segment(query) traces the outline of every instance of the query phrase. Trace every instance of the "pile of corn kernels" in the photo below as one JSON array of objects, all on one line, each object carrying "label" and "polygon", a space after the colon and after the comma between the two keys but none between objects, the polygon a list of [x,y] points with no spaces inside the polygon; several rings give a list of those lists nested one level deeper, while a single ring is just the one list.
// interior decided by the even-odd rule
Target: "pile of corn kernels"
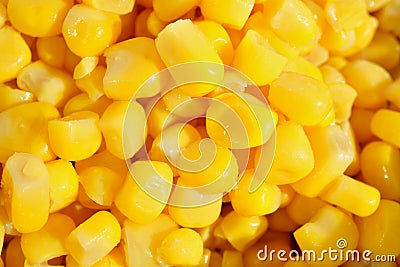
[{"label": "pile of corn kernels", "polygon": [[[0,237],[1,254],[0,266],[14,267],[75,266],[146,267],[167,266],[220,267],[295,266],[394,267],[400,264],[400,0],[69,0],[0,0],[0,168],[1,174]],[[230,66],[250,77],[268,102],[272,117],[261,119],[262,125],[243,124],[250,134],[247,147],[250,157],[245,170],[239,170],[233,151],[235,147],[224,139],[225,129],[205,116],[183,125],[179,118],[194,110],[186,108],[171,116],[170,112],[183,103],[200,98],[216,99],[236,111],[245,122],[263,116],[249,112],[248,105],[256,108],[259,102],[244,103],[236,95],[249,97],[248,84],[236,80],[239,93],[203,83],[181,86],[160,97],[150,112],[145,100],[160,95],[162,81],[156,80],[159,85],[140,90],[146,81],[164,69],[189,62],[208,62]],[[135,177],[168,199],[175,185],[202,186],[224,177],[235,181],[241,175],[235,187],[217,200],[202,206],[180,207],[158,200],[146,193]],[[207,138],[216,144],[215,159],[209,167],[193,174],[178,168],[168,160],[180,153],[193,160],[200,156],[200,141]],[[266,138],[275,135],[275,156],[265,181],[252,193],[249,189],[256,167],[268,164],[261,156]],[[313,251],[320,256],[329,248],[351,253],[368,251],[371,261],[325,257],[320,260],[302,257],[302,251]],[[161,132],[167,140],[178,139],[178,150],[164,149]],[[128,128],[130,140],[123,139],[128,116],[133,120]],[[148,152],[148,159],[141,158],[144,147]],[[185,200],[188,196],[184,194],[176,197]]]}]

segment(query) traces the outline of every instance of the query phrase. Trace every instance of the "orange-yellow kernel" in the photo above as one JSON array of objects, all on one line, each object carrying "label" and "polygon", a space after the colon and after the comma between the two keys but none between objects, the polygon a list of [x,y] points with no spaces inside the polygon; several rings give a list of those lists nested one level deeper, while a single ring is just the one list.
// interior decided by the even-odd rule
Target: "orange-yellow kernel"
[{"label": "orange-yellow kernel", "polygon": [[102,137],[100,130],[97,125],[99,118],[97,114],[91,111],[79,111],[81,112],[76,112],[62,118],[49,121],[48,126],[49,139],[52,148],[57,156],[65,160],[74,161],[86,159],[93,155],[100,147]]},{"label": "orange-yellow kernel", "polygon": [[73,73],[75,67],[79,62],[81,59],[81,58],[73,53],[67,46],[67,48],[64,57],[64,66],[65,70],[69,72],[69,73]]},{"label": "orange-yellow kernel", "polygon": [[100,97],[104,95],[103,84],[103,79],[106,72],[106,68],[102,66],[96,66],[90,73],[83,77],[75,80],[75,83],[78,88],[82,91],[87,93],[90,99],[94,101],[98,100]]},{"label": "orange-yellow kernel", "polygon": [[46,164],[49,176],[50,188],[50,212],[58,211],[66,207],[71,204],[77,199],[78,193],[79,183],[78,176],[72,164],[68,161],[61,159],[59,159],[54,161],[48,162]]},{"label": "orange-yellow kernel", "polygon": [[341,122],[345,121],[349,119],[352,111],[352,107],[355,100],[357,96],[356,90],[347,84],[339,82],[329,83],[328,85],[333,101],[333,106],[335,114],[335,118],[336,122]]},{"label": "orange-yellow kernel", "polygon": [[349,30],[353,29],[361,25],[367,19],[368,15],[367,8],[365,0],[357,0],[349,2],[346,2],[338,0],[327,0],[324,8],[327,21],[336,31]]},{"label": "orange-yellow kernel", "polygon": [[400,148],[400,138],[399,134],[400,128],[400,112],[387,109],[379,109],[373,116],[371,120],[370,128],[372,133],[383,140],[396,146]]},{"label": "orange-yellow kernel", "polygon": [[63,115],[66,116],[70,115],[76,112],[83,111],[91,111],[97,113],[101,117],[107,108],[113,101],[105,96],[103,96],[94,101],[93,100],[89,98],[88,94],[84,93],[81,93],[69,99],[67,103],[64,106],[63,111]]},{"label": "orange-yellow kernel", "polygon": [[0,112],[7,110],[9,108],[22,104],[32,102],[36,99],[33,93],[24,91],[23,90],[11,88],[11,87],[4,84],[0,84],[0,100],[1,98],[0,107]]},{"label": "orange-yellow kernel", "polygon": [[293,188],[289,185],[280,185],[278,186],[281,192],[281,202],[279,208],[283,208],[289,205],[292,201],[296,195],[296,193]]},{"label": "orange-yellow kernel", "polygon": [[99,62],[99,57],[93,56],[89,56],[87,57],[83,57],[77,65],[75,66],[73,74],[73,79],[79,79],[84,77],[91,73],[96,67]]},{"label": "orange-yellow kernel", "polygon": [[37,1],[21,0],[9,0],[7,6],[7,11],[10,21],[14,27],[23,33],[31,36],[38,37],[54,36],[61,33],[62,23],[69,9],[73,6],[74,2],[73,0],[41,0]]},{"label": "orange-yellow kernel", "polygon": [[7,213],[17,231],[21,233],[28,233],[36,231],[43,227],[48,219],[50,200],[50,189],[48,172],[42,159],[35,155],[26,153],[14,153],[7,161],[4,167],[1,184],[2,188],[2,195]]},{"label": "orange-yellow kernel", "polygon": [[70,205],[60,211],[60,213],[64,214],[70,217],[74,221],[76,225],[79,225],[95,213],[98,211],[96,210],[87,208],[83,206],[81,202],[76,201]]},{"label": "orange-yellow kernel", "polygon": [[323,77],[323,81],[328,85],[332,83],[342,83],[344,84],[346,82],[344,77],[343,76],[339,71],[339,70],[332,66],[328,64],[325,64],[319,68],[321,72]]},{"label": "orange-yellow kernel", "polygon": [[[90,267],[102,267],[106,266],[111,267],[125,267],[126,265],[125,263],[124,252],[121,246],[117,246],[117,247],[113,249],[110,253],[105,256],[99,261],[95,264]],[[70,266],[73,267],[75,266]]]},{"label": "orange-yellow kernel", "polygon": [[31,62],[31,52],[28,45],[19,33],[13,28],[9,26],[5,26],[0,29],[0,82],[3,82],[11,80],[17,77],[18,72],[25,66]]},{"label": "orange-yellow kernel", "polygon": [[353,177],[360,172],[360,145],[357,140],[355,136],[354,131],[349,121],[347,120],[343,122],[340,125],[343,130],[346,136],[347,136],[352,147],[353,153],[354,151],[354,156],[352,161],[344,173],[345,174]]},{"label": "orange-yellow kernel", "polygon": [[135,0],[111,0],[113,1],[107,0],[82,0],[82,3],[92,7],[99,10],[115,13],[121,15],[126,14],[132,11],[135,3]]},{"label": "orange-yellow kernel", "polygon": [[120,242],[121,236],[121,229],[119,224],[115,217],[110,213],[106,211],[99,211],[81,224],[70,233],[66,239],[65,242],[66,249],[79,264],[87,266],[95,263],[112,251],[115,246]]},{"label": "orange-yellow kernel", "polygon": [[150,15],[153,11],[152,8],[146,8],[137,15],[134,25],[134,36],[137,37],[147,37],[152,38],[154,37],[152,33],[150,33],[147,27],[147,22]]},{"label": "orange-yellow kernel", "polygon": [[19,237],[14,237],[8,244],[5,254],[5,266],[10,267],[20,267],[24,266],[25,257],[22,250],[21,245],[21,238]]},{"label": "orange-yellow kernel", "polygon": [[38,231],[31,233],[23,234],[21,238],[21,247],[25,256],[27,261],[31,264],[40,264],[54,258],[68,254],[64,243],[66,238],[75,227],[74,221],[69,217],[59,213],[50,215],[45,225]]},{"label": "orange-yellow kernel", "polygon": [[372,118],[374,114],[375,113],[371,110],[360,108],[353,108],[352,111],[351,116],[349,120],[354,131],[355,136],[358,142],[359,142],[363,144],[373,141],[375,138],[372,133],[370,129],[370,123]]},{"label": "orange-yellow kernel", "polygon": [[398,15],[398,9],[400,5],[399,1],[395,0],[393,0],[386,4],[382,9],[377,12],[376,17],[377,17],[379,21],[379,25],[381,29],[388,32],[392,31],[395,35],[399,37],[400,35],[400,18]]},{"label": "orange-yellow kernel", "polygon": [[390,0],[366,0],[366,3],[368,12],[373,12],[377,11],[385,6],[391,2]]},{"label": "orange-yellow kernel", "polygon": [[319,209],[325,205],[326,205],[326,203],[318,198],[310,198],[302,196],[298,194],[297,194],[286,208],[286,210],[290,218],[295,222],[300,225],[303,225],[309,221]]},{"label": "orange-yellow kernel", "polygon": [[299,56],[289,60],[283,70],[285,72],[295,72],[321,81],[323,80],[321,71],[313,64],[305,58]]},{"label": "orange-yellow kernel", "polygon": [[243,267],[244,265],[242,255],[242,253],[234,250],[224,250],[223,254],[222,263],[222,267]]},{"label": "orange-yellow kernel", "polygon": [[64,64],[65,60],[65,56],[67,48],[64,39],[60,36],[52,36],[50,37],[42,37],[37,39],[36,44],[37,53],[40,60],[51,66],[56,67],[61,69]]},{"label": "orange-yellow kernel", "polygon": [[105,94],[110,98],[118,100],[130,100],[131,98],[150,97],[155,95],[160,92],[161,86],[161,81],[159,77],[152,80],[150,86],[148,83],[146,87],[141,88],[144,82],[152,76],[162,70],[164,66],[158,54],[153,40],[146,37],[136,37],[113,45],[105,51],[107,65],[107,69],[103,81]]},{"label": "orange-yellow kernel", "polygon": [[148,118],[147,119],[147,123],[148,133],[152,138],[156,138],[162,131],[164,129],[172,125],[180,119],[179,117],[169,111],[164,103],[164,101],[158,101],[154,106],[151,102],[146,108],[147,112],[149,112]]},{"label": "orange-yellow kernel", "polygon": [[81,4],[77,4],[70,9],[63,23],[62,32],[66,43],[71,51],[80,57],[93,56],[98,56],[110,45],[116,41],[121,30],[121,22],[119,16],[115,14],[95,9],[91,7]]},{"label": "orange-yellow kernel", "polygon": [[364,147],[361,153],[361,164],[362,180],[368,184],[375,187],[380,191],[382,198],[400,201],[400,165],[397,163],[400,162],[400,153],[397,147],[381,141],[374,141],[376,142],[371,142]]},{"label": "orange-yellow kernel", "polygon": [[117,42],[127,40],[134,37],[135,33],[135,23],[138,13],[138,9],[137,5],[135,5],[133,11],[126,14],[120,16],[121,22],[121,32],[117,40]]},{"label": "orange-yellow kernel", "polygon": [[0,114],[0,125],[4,125],[0,129],[0,157],[0,162],[4,163],[14,152],[23,152],[30,153],[40,156],[45,162],[56,158],[50,147],[47,126],[49,120],[59,118],[59,113],[55,107],[47,103],[37,102],[33,102],[20,105],[10,108]]},{"label": "orange-yellow kernel", "polygon": [[321,35],[320,44],[328,50],[329,50],[331,54],[336,55],[342,56],[348,51],[355,46],[356,42],[356,34],[355,30],[343,31],[335,31],[331,25],[327,24],[324,30]]},{"label": "orange-yellow kernel", "polygon": [[200,3],[200,0],[181,0],[177,1],[169,2],[168,3],[163,0],[153,0],[153,8],[156,16],[162,20],[163,21],[168,22],[173,21],[177,19],[189,11]]},{"label": "orange-yellow kernel", "polygon": [[279,208],[276,212],[273,213],[268,215],[267,217],[269,224],[269,229],[272,230],[284,232],[292,232],[298,228],[300,226],[295,222],[294,222],[288,214],[286,209]]},{"label": "orange-yellow kernel", "polygon": [[400,107],[400,78],[397,78],[395,81],[385,88],[385,93],[384,91],[385,97],[385,98],[397,107]]},{"label": "orange-yellow kernel", "polygon": [[[155,37],[163,30],[168,23],[164,21],[157,17],[155,11],[152,11],[148,17],[146,22],[147,30]],[[170,3],[167,5],[170,6]],[[171,2],[174,3],[176,2]]]},{"label": "orange-yellow kernel", "polygon": [[2,3],[0,3],[0,28],[2,28],[5,24],[7,20],[7,11],[6,6]]}]

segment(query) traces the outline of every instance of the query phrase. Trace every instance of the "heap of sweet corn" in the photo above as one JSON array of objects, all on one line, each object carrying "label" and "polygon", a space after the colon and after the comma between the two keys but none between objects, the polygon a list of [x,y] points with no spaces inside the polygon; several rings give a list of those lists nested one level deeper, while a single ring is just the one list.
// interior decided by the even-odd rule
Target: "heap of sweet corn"
[{"label": "heap of sweet corn", "polygon": [[[327,257],[319,262],[259,260],[260,252],[267,245],[270,250],[313,250],[319,253],[328,248],[338,249],[338,240],[345,240],[344,250],[370,250],[373,255],[400,255],[400,43],[400,0],[183,0],[0,0],[0,168],[1,172],[0,243],[2,249],[0,266],[135,266],[142,267],[165,266],[230,267],[275,266],[396,266],[396,262],[379,263],[332,261]],[[251,113],[247,105],[254,107],[257,103],[246,90],[252,86],[235,79],[229,81],[239,89],[236,93],[208,84],[192,84],[179,87],[160,98],[149,113],[145,100],[160,94],[162,80],[154,81],[159,85],[140,90],[145,81],[162,70],[179,64],[199,61],[229,65],[245,74],[258,86],[270,105],[271,118]],[[224,183],[239,181],[227,195],[203,206],[182,207],[167,204],[174,185],[199,186],[218,180],[222,174]],[[248,142],[226,139],[225,129],[206,116],[222,116],[211,104],[206,111],[202,105],[183,107],[170,117],[171,110],[183,103],[199,98],[216,99],[237,113],[249,135]],[[215,159],[211,165],[195,173],[179,169],[171,163],[181,154],[191,160],[199,158],[202,139],[214,141]],[[255,192],[248,192],[257,165],[269,164],[261,156],[263,146],[271,135],[271,129],[275,129],[276,149],[269,174]],[[237,148],[250,148],[250,161],[245,170],[240,170],[233,151]],[[208,115],[183,124],[179,117],[204,112]],[[183,201],[192,197],[203,197],[200,193],[186,191],[176,197]],[[162,139],[168,143],[178,139],[178,150],[162,146]],[[201,69],[213,78],[224,79],[223,73]],[[153,189],[163,200],[153,198],[144,191],[143,187]],[[142,159],[143,147],[147,148],[149,159]],[[124,129],[129,131],[129,139],[124,140]],[[127,158],[133,159],[128,171]],[[255,117],[261,125],[253,125]]]}]

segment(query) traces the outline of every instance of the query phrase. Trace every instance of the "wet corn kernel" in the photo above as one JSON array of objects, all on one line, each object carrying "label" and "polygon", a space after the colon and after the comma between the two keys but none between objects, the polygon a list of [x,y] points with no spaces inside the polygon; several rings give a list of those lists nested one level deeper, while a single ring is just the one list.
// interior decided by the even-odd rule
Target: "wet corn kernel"
[{"label": "wet corn kernel", "polygon": [[13,26],[21,32],[31,36],[38,37],[54,36],[61,33],[61,29],[63,21],[68,11],[73,5],[73,0],[42,0],[33,2],[24,0],[9,0],[7,7],[7,11],[9,19]]},{"label": "wet corn kernel", "polygon": [[0,28],[2,28],[5,24],[7,20],[7,10],[5,5],[1,3],[0,4]]},{"label": "wet corn kernel", "polygon": [[0,140],[3,140],[0,144],[0,162],[5,163],[8,157],[9,157],[15,152],[23,152],[30,153],[40,156],[45,162],[56,158],[50,146],[47,128],[47,122],[60,116],[56,108],[47,103],[34,102],[16,106],[8,109],[0,114],[0,125],[6,126],[0,128]]},{"label": "wet corn kernel", "polygon": [[357,0],[350,3],[346,3],[339,0],[327,0],[324,9],[326,18],[328,23],[337,31],[350,30],[355,28],[361,25],[368,17],[367,7],[365,0]]},{"label": "wet corn kernel", "polygon": [[356,215],[361,217],[365,217],[370,215],[375,212],[378,207],[380,199],[380,192],[376,188],[369,185],[365,184],[346,175],[342,175],[332,182],[324,192],[319,196],[325,201],[334,205],[341,207],[350,212]]},{"label": "wet corn kernel", "polygon": [[57,68],[51,66],[39,60],[26,66],[18,73],[17,80],[18,87],[22,89],[33,93],[40,102],[46,102],[56,107],[62,107],[68,99],[80,92],[76,89],[73,78],[67,73]]},{"label": "wet corn kernel", "polygon": [[209,20],[202,20],[200,21],[195,21],[195,25],[200,28],[200,29],[206,36],[211,42],[213,47],[217,52],[224,64],[229,64],[232,62],[234,51],[232,43],[230,37],[225,29],[219,24],[213,21]]},{"label": "wet corn kernel", "polygon": [[121,22],[119,16],[115,14],[98,10],[82,4],[77,4],[70,9],[63,23],[62,29],[62,33],[66,43],[70,50],[75,54],[81,57],[92,56],[99,56],[105,49],[116,41],[121,30]]},{"label": "wet corn kernel", "polygon": [[15,237],[9,242],[5,255],[5,266],[15,267],[19,267],[24,266],[25,257],[24,256],[21,246],[21,238],[19,237]]},{"label": "wet corn kernel", "polygon": [[126,14],[120,16],[121,22],[121,32],[117,40],[117,42],[124,41],[122,40],[127,40],[134,37],[135,29],[135,23],[138,13],[138,9],[136,5],[134,5],[134,7],[132,11]]},{"label": "wet corn kernel", "polygon": [[389,3],[390,3],[390,0],[366,0],[366,4],[368,12],[373,12],[377,11],[385,6]]},{"label": "wet corn kernel", "polygon": [[83,57],[77,65],[75,66],[73,74],[73,79],[79,79],[84,77],[91,73],[96,67],[99,62],[99,58],[95,56],[89,56],[87,57]]},{"label": "wet corn kernel", "polygon": [[199,263],[203,254],[203,245],[202,240],[199,234],[193,230],[188,228],[181,228],[170,233],[162,240],[160,247],[157,250],[157,259],[160,263],[164,264],[175,265],[195,265]]},{"label": "wet corn kernel", "polygon": [[115,205],[126,217],[135,222],[140,223],[149,223],[159,216],[165,207],[171,191],[173,176],[171,169],[166,163],[155,161],[137,161],[130,166],[130,171],[115,199]]},{"label": "wet corn kernel", "polygon": [[0,82],[3,82],[11,80],[17,77],[18,72],[25,66],[31,62],[31,58],[32,54],[27,44],[20,34],[13,28],[9,26],[5,26],[0,29],[0,78]]},{"label": "wet corn kernel", "polygon": [[288,61],[287,58],[275,51],[266,38],[257,32],[252,30],[248,30],[236,49],[234,55],[232,66],[250,77],[256,84],[260,86],[268,84],[279,76]]},{"label": "wet corn kernel", "polygon": [[242,253],[237,251],[231,250],[225,250],[223,253],[222,263],[222,267],[243,267],[244,265],[242,255]]},{"label": "wet corn kernel", "polygon": [[346,83],[345,79],[341,73],[340,74],[339,70],[332,66],[327,64],[325,64],[319,68],[322,74],[324,82],[328,85],[329,85],[332,83]]},{"label": "wet corn kernel", "polygon": [[361,108],[353,108],[351,116],[349,120],[351,124],[355,134],[356,138],[360,143],[364,144],[373,141],[375,138],[373,134],[370,129],[370,123],[372,118],[374,114],[374,112],[370,110]]},{"label": "wet corn kernel", "polygon": [[173,21],[177,19],[199,4],[201,0],[183,0],[171,2],[168,3],[162,0],[153,0],[153,8],[156,16],[161,19],[161,20],[166,22]]},{"label": "wet corn kernel", "polygon": [[311,129],[307,132],[314,155],[315,162],[314,169],[305,177],[290,185],[299,193],[308,197],[315,197],[325,189],[328,184],[345,171],[353,159],[354,153],[348,138],[340,127],[335,125],[334,125],[323,128],[317,128]]},{"label": "wet corn kernel", "polygon": [[361,152],[361,164],[362,180],[379,190],[383,198],[398,201],[400,200],[400,167],[398,163],[400,160],[400,153],[396,147],[387,143],[379,141],[371,142],[365,146]]},{"label": "wet corn kernel", "polygon": [[303,225],[309,221],[319,209],[327,204],[319,198],[310,198],[297,194],[286,208],[287,213],[292,220],[299,225]]},{"label": "wet corn kernel", "polygon": [[222,219],[221,224],[221,228],[225,236],[232,246],[236,249],[242,252],[256,243],[259,239],[266,231],[268,227],[268,222],[265,216],[255,216],[245,217],[240,215],[234,211],[232,211]]},{"label": "wet corn kernel", "polygon": [[339,82],[335,82],[328,85],[333,101],[333,105],[335,113],[335,120],[338,122],[342,122],[350,118],[351,113],[353,104],[357,96],[356,90],[350,86],[344,83]]},{"label": "wet corn kernel", "polygon": [[124,246],[126,262],[129,266],[158,266],[156,257],[157,249],[161,244],[162,240],[170,233],[178,229],[176,223],[167,215],[161,214],[154,220],[146,224],[137,224],[129,220],[125,220],[123,224],[122,238]]},{"label": "wet corn kernel", "polygon": [[50,190],[50,212],[58,211],[66,207],[74,202],[77,198],[78,194],[79,178],[72,164],[68,161],[62,159],[58,159],[58,160],[47,162],[46,165],[49,176]]},{"label": "wet corn kernel", "polygon": [[364,218],[355,217],[355,221],[358,227],[360,234],[360,238],[358,248],[360,251],[368,249],[375,255],[387,255],[391,254],[395,255],[399,255],[400,251],[400,243],[398,242],[399,230],[397,226],[400,221],[400,204],[396,201],[382,199],[376,212],[369,216]]},{"label": "wet corn kernel", "polygon": [[103,83],[103,79],[106,72],[106,68],[102,66],[96,66],[90,73],[83,77],[75,80],[75,83],[78,88],[82,91],[87,93],[90,99],[94,101],[98,100],[100,97],[104,95]]},{"label": "wet corn kernel", "polygon": [[283,73],[275,80],[271,84],[268,98],[272,105],[279,110],[290,119],[302,125],[314,125],[322,121],[329,112],[332,107],[332,99],[328,87],[323,82],[307,76],[297,73],[290,72],[286,73]]},{"label": "wet corn kernel", "polygon": [[280,185],[278,186],[281,192],[281,202],[279,208],[283,208],[289,205],[295,197],[296,193],[293,188],[289,185]]},{"label": "wet corn kernel", "polygon": [[47,220],[49,215],[50,189],[48,172],[42,159],[35,155],[24,153],[14,153],[7,161],[4,167],[1,184],[2,188],[2,195],[7,213],[17,231],[21,233],[28,233],[36,231],[43,227]]},{"label": "wet corn kernel", "polygon": [[145,112],[141,105],[134,101],[130,102],[126,101],[115,101],[110,105],[109,105],[99,121],[99,127],[101,130],[105,139],[107,148],[110,152],[119,158],[123,159],[130,158],[144,145],[146,134],[146,117]]},{"label": "wet corn kernel", "polygon": [[112,207],[108,206],[104,206],[97,203],[90,197],[89,197],[84,188],[80,183],[79,188],[78,194],[78,198],[77,200],[85,207],[94,210],[102,210],[105,208],[111,209],[110,208]]},{"label": "wet corn kernel", "polygon": [[329,56],[329,51],[325,48],[319,44],[316,44],[313,48],[308,54],[304,56],[305,59],[311,63],[312,63],[313,66],[318,67],[325,63],[328,60]]},{"label": "wet corn kernel", "polygon": [[95,264],[91,267],[102,267],[106,266],[113,267],[124,267],[125,265],[124,252],[120,246],[118,246],[115,248],[108,254]]},{"label": "wet corn kernel", "polygon": [[246,170],[240,178],[238,185],[229,193],[230,198],[233,209],[240,215],[245,216],[260,216],[272,213],[276,211],[279,207],[281,200],[281,192],[279,189],[279,187],[273,184],[263,183],[253,192],[250,191],[250,185],[253,179],[254,174],[254,170]]},{"label": "wet corn kernel", "polygon": [[39,230],[32,233],[23,234],[21,238],[21,247],[25,256],[27,261],[31,264],[39,264],[60,256],[68,254],[64,242],[67,237],[75,227],[75,224],[73,220],[67,216],[59,213],[50,215],[45,225]]},{"label": "wet corn kernel", "polygon": [[24,91],[19,89],[15,89],[4,84],[0,84],[0,99],[3,99],[0,103],[0,112],[7,110],[9,108],[22,104],[32,102],[36,99],[33,93]]},{"label": "wet corn kernel", "polygon": [[119,189],[123,182],[124,176],[121,176],[113,170],[109,168],[101,166],[94,166],[83,169],[79,173],[79,180],[81,184],[85,190],[86,194],[95,202],[101,205],[110,207]]},{"label": "wet corn kernel", "polygon": [[64,117],[80,111],[91,111],[97,113],[101,117],[109,105],[113,102],[112,100],[104,96],[103,96],[99,98],[95,101],[89,98],[88,94],[84,93],[81,93],[69,99],[67,103],[64,106],[63,113]]},{"label": "wet corn kernel", "polygon": [[400,36],[400,29],[398,25],[399,25],[400,20],[398,14],[398,12],[399,2],[395,0],[391,1],[385,5],[382,9],[377,12],[376,16],[379,20],[380,28],[385,31],[392,31],[396,36]]},{"label": "wet corn kernel", "polygon": [[111,1],[105,0],[82,0],[82,3],[92,7],[99,10],[110,12],[122,15],[128,13],[132,11],[134,6],[135,0],[115,0]]},{"label": "wet corn kernel", "polygon": [[97,151],[101,143],[101,133],[97,125],[99,118],[96,113],[89,111],[82,111],[73,113],[60,119],[56,119],[48,122],[48,130],[50,143],[52,148],[57,156],[65,160],[74,161],[82,160],[90,157]]},{"label": "wet corn kernel", "polygon": [[65,241],[65,245],[67,250],[78,263],[82,265],[92,265],[108,254],[120,242],[121,236],[121,229],[119,224],[115,217],[110,213],[106,211],[99,211],[93,215],[73,230],[68,236]]},{"label": "wet corn kernel", "polygon": [[347,120],[343,122],[340,125],[345,134],[348,138],[352,148],[354,156],[352,161],[344,173],[344,174],[349,176],[353,176],[357,175],[360,171],[360,145],[357,140],[355,136],[354,131],[349,121]]},{"label": "wet corn kernel", "polygon": [[269,229],[271,230],[285,232],[292,232],[298,228],[299,226],[297,223],[292,220],[288,214],[286,209],[281,208],[279,209],[273,213],[268,215],[267,219],[269,223]]},{"label": "wet corn kernel", "polygon": [[385,89],[385,93],[384,91],[385,97],[385,98],[397,107],[400,107],[400,80],[398,77],[394,82],[387,87]]},{"label": "wet corn kernel", "polygon": [[160,92],[160,78],[153,79],[150,86],[140,89],[143,83],[153,75],[159,72],[164,66],[155,48],[154,40],[146,37],[138,37],[113,45],[105,51],[107,65],[107,69],[103,81],[105,94],[110,98],[118,100],[129,100],[132,98],[148,97],[153,96]]},{"label": "wet corn kernel", "polygon": [[182,92],[181,88],[176,88],[163,95],[162,100],[165,105],[167,110],[168,110],[173,114],[181,117],[188,118],[193,118],[201,116],[205,113],[207,109],[207,105],[204,105],[204,101],[200,101],[196,102],[195,101],[191,101],[193,98],[186,94]]},{"label": "wet corn kernel", "polygon": [[61,68],[64,64],[66,49],[66,45],[64,39],[60,36],[53,36],[49,37],[42,37],[37,39],[36,44],[37,53],[40,60],[49,65],[54,67]]},{"label": "wet corn kernel", "polygon": [[147,30],[155,37],[163,30],[168,23],[164,21],[157,17],[155,11],[152,11],[148,17],[146,22]]},{"label": "wet corn kernel", "polygon": [[346,55],[346,52],[353,48],[356,43],[356,34],[355,30],[345,31],[335,31],[328,23],[321,35],[320,44],[328,50],[333,54],[338,56],[342,56]]},{"label": "wet corn kernel", "polygon": [[371,120],[370,128],[372,133],[383,140],[396,146],[400,148],[400,138],[398,134],[400,130],[399,126],[400,118],[400,112],[390,110],[386,109],[379,109],[373,116]]},{"label": "wet corn kernel", "polygon": [[168,110],[164,102],[165,101],[158,101],[158,102],[153,105],[151,102],[146,108],[147,111],[149,115],[148,114],[147,123],[148,133],[152,138],[156,138],[162,131],[163,129],[168,127],[172,125],[176,122],[179,121],[179,118]]},{"label": "wet corn kernel", "polygon": [[304,58],[300,56],[290,59],[286,65],[283,70],[285,72],[293,72],[301,74],[321,81],[323,80],[321,71],[313,64],[311,62]]},{"label": "wet corn kernel", "polygon": [[[301,250],[314,250],[319,256],[322,250],[329,247],[341,249],[339,241],[344,239],[347,245],[343,248],[343,251],[355,249],[358,243],[359,232],[355,223],[351,217],[337,208],[327,205],[318,210],[316,214],[305,224],[299,228],[293,233],[296,241]],[[330,261],[327,257],[322,261],[309,261],[309,264],[313,266],[337,266],[341,262],[340,258],[337,262]]]},{"label": "wet corn kernel", "polygon": [[60,213],[64,214],[70,217],[74,221],[76,225],[79,225],[86,220],[95,213],[98,211],[96,210],[87,208],[83,206],[80,202],[76,201],[70,205],[60,211]]},{"label": "wet corn kernel", "polygon": [[150,33],[147,27],[147,22],[150,15],[153,11],[152,8],[146,8],[137,15],[134,25],[135,27],[134,36],[139,37],[147,37],[152,38],[154,37],[152,33]]},{"label": "wet corn kernel", "polygon": [[269,3],[265,11],[266,20],[268,24],[278,36],[295,48],[303,54],[309,52],[315,44],[318,36],[318,27],[311,11],[302,1],[296,0],[280,0]]},{"label": "wet corn kernel", "polygon": [[256,0],[250,0],[240,1],[236,0],[232,1],[226,0],[204,0],[200,2],[200,6],[203,16],[207,19],[215,21],[229,28],[241,30],[244,25],[250,14]]}]

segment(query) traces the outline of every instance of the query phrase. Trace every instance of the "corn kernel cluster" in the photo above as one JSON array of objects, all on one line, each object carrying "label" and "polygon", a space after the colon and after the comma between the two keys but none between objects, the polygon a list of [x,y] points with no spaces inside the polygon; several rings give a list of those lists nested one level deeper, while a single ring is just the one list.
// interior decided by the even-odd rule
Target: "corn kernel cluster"
[{"label": "corn kernel cluster", "polygon": [[[0,165],[1,175],[0,228],[1,266],[14,267],[74,266],[141,267],[171,266],[216,267],[397,266],[400,262],[379,263],[334,261],[262,261],[257,258],[257,252],[267,244],[270,250],[313,250],[318,253],[329,247],[336,248],[338,239],[346,239],[346,250],[369,250],[375,255],[400,255],[400,0],[392,0],[40,0],[0,0]],[[160,93],[163,81],[154,74],[179,64],[200,61],[228,65],[247,75],[259,88],[269,103],[272,116],[268,119],[248,111],[258,103],[243,91],[247,84],[232,78],[238,89],[237,94],[209,84],[187,84],[171,91],[156,102],[148,116],[143,101]],[[192,187],[208,184],[223,176],[225,184],[235,181],[241,171],[241,179],[229,193],[206,205],[189,207],[169,205],[168,200],[174,184]],[[201,105],[186,107],[180,104],[201,97],[215,99],[234,110],[242,120],[249,135],[248,142],[226,138],[226,129],[211,119],[222,115],[212,104],[206,111],[207,116],[184,124],[178,119],[206,112]],[[181,170],[171,163],[181,154],[193,161],[201,155],[199,148],[206,137],[216,144],[215,159],[210,166],[196,173]],[[249,188],[257,166],[267,164],[261,153],[275,128],[276,149],[270,170],[263,183],[251,194]],[[245,170],[239,170],[232,149],[250,149],[250,162]],[[200,70],[218,82],[228,75],[217,68]],[[203,197],[199,193],[185,191],[174,196],[179,201]],[[166,149],[161,142],[171,143],[177,140],[178,149]],[[139,158],[144,146],[149,152],[149,160]],[[157,192],[158,200],[146,193],[143,186]],[[153,87],[139,90],[151,76]],[[128,169],[125,158],[135,159]],[[124,139],[124,130],[133,138]],[[135,119],[127,123],[126,117]]]}]

